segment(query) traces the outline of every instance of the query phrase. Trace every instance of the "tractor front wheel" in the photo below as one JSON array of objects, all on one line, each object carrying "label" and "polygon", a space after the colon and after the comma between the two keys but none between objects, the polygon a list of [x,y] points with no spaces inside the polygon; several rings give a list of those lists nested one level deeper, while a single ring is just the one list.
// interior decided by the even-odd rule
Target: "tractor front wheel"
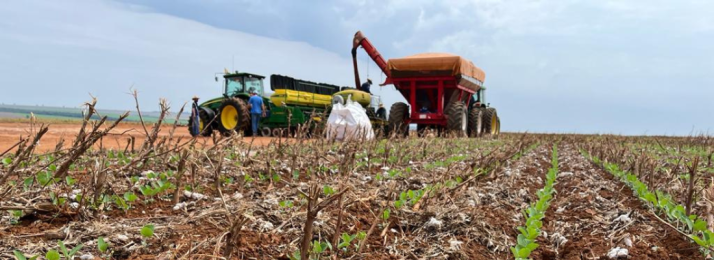
[{"label": "tractor front wheel", "polygon": [[485,134],[492,135],[498,135],[499,133],[499,120],[496,109],[491,107],[481,110],[484,112],[483,119],[483,128],[482,132]]},{"label": "tractor front wheel", "polygon": [[447,117],[447,131],[453,133],[458,137],[462,137],[466,135],[468,126],[468,118],[467,113],[468,113],[466,105],[462,102],[458,101],[454,101],[446,109],[445,113]]},{"label": "tractor front wheel", "polygon": [[473,107],[469,113],[468,124],[468,133],[469,137],[478,137],[481,135],[482,123],[482,119],[483,117],[480,109]]},{"label": "tractor front wheel", "polygon": [[409,125],[405,122],[409,115],[409,106],[402,102],[397,102],[392,105],[390,109],[389,117],[388,121],[390,132],[390,134],[393,134],[397,137],[407,137],[409,132]]},{"label": "tractor front wheel", "polygon": [[220,121],[218,123],[219,129],[222,134],[226,135],[230,135],[233,131],[238,132],[247,129],[250,123],[250,115],[247,106],[243,100],[236,98],[231,98],[224,100],[219,109],[219,117]]}]

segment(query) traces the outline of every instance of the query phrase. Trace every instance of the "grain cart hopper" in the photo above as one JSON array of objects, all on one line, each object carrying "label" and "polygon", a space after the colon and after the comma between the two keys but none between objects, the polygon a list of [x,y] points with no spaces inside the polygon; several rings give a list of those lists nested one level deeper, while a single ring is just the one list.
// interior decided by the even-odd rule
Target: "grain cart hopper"
[{"label": "grain cart hopper", "polygon": [[435,128],[440,131],[445,130],[460,136],[467,135],[474,137],[478,136],[482,133],[496,135],[500,133],[500,121],[495,108],[487,107],[485,100],[485,88],[483,84],[485,77],[485,73],[465,58],[451,54],[433,53],[418,54],[402,58],[385,60],[373,45],[359,30],[354,36],[352,52],[355,81],[358,90],[360,85],[356,56],[356,49],[361,46],[387,77],[385,82],[381,86],[392,84],[402,94],[409,104],[398,102],[391,106],[389,114],[389,129],[399,136],[408,136],[409,124],[417,124],[417,129]]}]

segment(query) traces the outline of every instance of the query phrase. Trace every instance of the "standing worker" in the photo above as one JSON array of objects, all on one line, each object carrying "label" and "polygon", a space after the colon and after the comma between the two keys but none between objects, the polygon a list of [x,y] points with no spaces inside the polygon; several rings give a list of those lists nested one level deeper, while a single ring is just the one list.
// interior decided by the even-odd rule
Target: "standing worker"
[{"label": "standing worker", "polygon": [[264,117],[266,116],[266,112],[262,97],[258,96],[255,90],[250,91],[250,96],[249,100],[251,117],[252,131],[252,136],[257,136],[258,130],[258,123],[261,116]]},{"label": "standing worker", "polygon": [[361,90],[371,95],[370,88],[372,84],[372,83],[371,79],[367,79],[367,82],[363,83],[361,86]]},{"label": "standing worker", "polygon": [[385,109],[383,104],[381,103],[380,102],[379,107],[376,112],[377,117],[383,119],[387,119],[386,114],[386,109]]}]

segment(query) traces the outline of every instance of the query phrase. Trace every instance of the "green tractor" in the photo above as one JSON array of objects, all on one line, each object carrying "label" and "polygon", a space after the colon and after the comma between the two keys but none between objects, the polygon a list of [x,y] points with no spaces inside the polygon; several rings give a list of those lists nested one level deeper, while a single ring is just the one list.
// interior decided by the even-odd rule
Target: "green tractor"
[{"label": "green tractor", "polygon": [[265,77],[260,75],[248,73],[233,73],[225,72],[224,77],[223,96],[209,100],[199,104],[198,97],[193,97],[192,111],[189,120],[189,131],[192,136],[209,136],[216,130],[225,135],[242,131],[246,136],[251,134],[250,117],[248,102],[250,91],[256,91],[262,97],[267,111],[265,117],[261,118],[259,125],[259,131],[262,136],[284,136],[296,130],[298,126],[310,123],[310,130],[319,130],[324,124],[322,119],[327,117],[336,98],[345,100],[349,97],[364,106],[375,129],[385,128],[387,124],[384,108],[379,109],[380,100],[378,96],[374,96],[358,90],[341,88],[339,86],[302,80],[280,75],[270,75],[270,89],[275,92],[268,98],[264,95],[265,91],[263,81]]},{"label": "green tractor", "polygon": [[[227,135],[233,132],[250,131],[250,116],[248,102],[250,92],[255,91],[262,97],[264,92],[263,83],[264,76],[248,73],[227,73],[223,76],[225,80],[223,91],[223,96],[211,99],[198,105],[198,97],[194,97],[192,107],[191,116],[189,119],[189,131],[192,136],[202,135],[203,136],[210,136],[214,130],[219,130],[222,134]],[[266,105],[269,101],[263,98]]]},{"label": "green tractor", "polygon": [[[296,130],[298,126],[302,125],[311,121],[320,122],[325,113],[329,110],[331,95],[339,91],[338,86],[295,79],[286,76],[276,75],[271,75],[271,89],[275,92],[269,98],[265,97],[265,90],[263,82],[265,77],[257,74],[237,72],[233,73],[227,72],[224,75],[223,96],[209,100],[199,104],[197,96],[193,98],[192,110],[189,122],[189,131],[192,136],[210,136],[215,129],[224,135],[242,131],[244,135],[257,134],[264,136],[274,136],[285,135]],[[250,116],[248,102],[251,91],[255,91],[263,100],[266,110],[266,116],[259,121],[259,133],[251,133]],[[318,124],[313,124],[311,128],[316,128]]]}]

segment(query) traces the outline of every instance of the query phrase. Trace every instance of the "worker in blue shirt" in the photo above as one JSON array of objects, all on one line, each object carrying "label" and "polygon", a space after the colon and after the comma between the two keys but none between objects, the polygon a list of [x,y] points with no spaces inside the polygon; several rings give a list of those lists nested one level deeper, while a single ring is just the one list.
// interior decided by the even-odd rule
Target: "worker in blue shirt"
[{"label": "worker in blue shirt", "polygon": [[252,131],[253,136],[257,136],[258,130],[258,123],[261,117],[266,117],[266,112],[262,97],[257,96],[257,92],[254,90],[250,92],[250,97],[248,101],[250,106],[251,119]]},{"label": "worker in blue shirt", "polygon": [[367,82],[363,83],[361,86],[361,90],[367,93],[371,94],[370,89],[372,83],[371,79],[367,79]]}]

